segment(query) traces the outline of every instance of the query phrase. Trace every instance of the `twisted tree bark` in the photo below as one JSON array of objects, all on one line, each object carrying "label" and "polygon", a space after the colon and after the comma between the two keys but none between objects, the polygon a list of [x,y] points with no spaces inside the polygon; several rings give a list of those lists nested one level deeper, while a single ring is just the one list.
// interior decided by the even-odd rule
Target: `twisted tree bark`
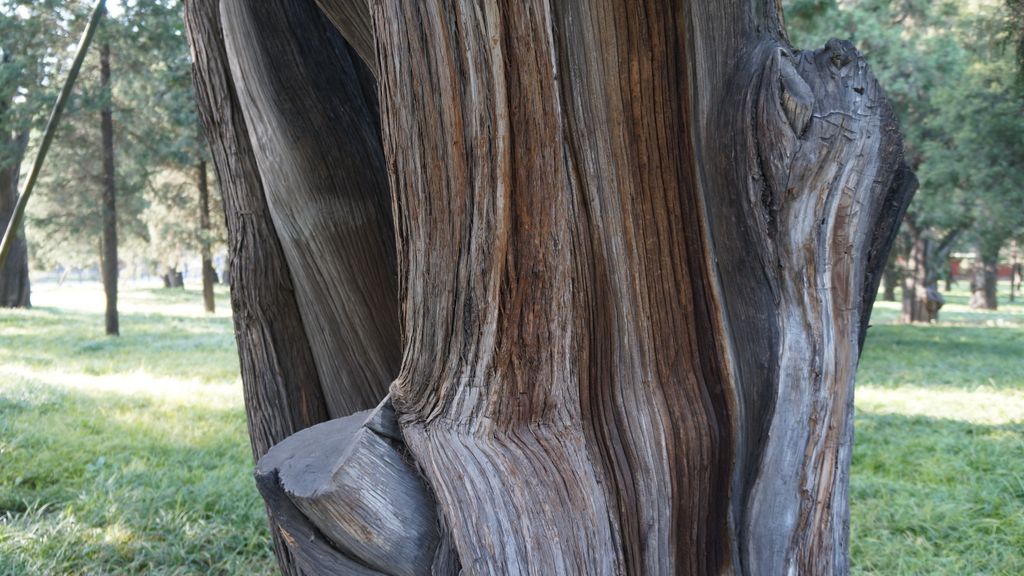
[{"label": "twisted tree bark", "polygon": [[[888,252],[916,182],[904,163],[896,119],[862,57],[844,41],[803,53],[789,46],[776,3],[591,0],[401,2],[396,0],[193,0],[187,4],[199,87],[218,85],[200,100],[211,142],[234,141],[253,158],[238,172],[225,154],[214,154],[220,180],[255,181],[273,225],[264,241],[281,246],[329,415],[342,418],[381,398],[393,374],[390,405],[297,435],[270,450],[258,466],[259,485],[294,564],[308,573],[415,574],[840,574],[847,573],[848,491],[854,374]],[[260,366],[242,349],[249,398],[260,395]],[[414,493],[407,522],[382,515],[397,497]],[[394,553],[402,542],[418,542],[419,555]],[[390,194],[394,227],[381,203]],[[357,474],[379,466],[389,473]]]}]

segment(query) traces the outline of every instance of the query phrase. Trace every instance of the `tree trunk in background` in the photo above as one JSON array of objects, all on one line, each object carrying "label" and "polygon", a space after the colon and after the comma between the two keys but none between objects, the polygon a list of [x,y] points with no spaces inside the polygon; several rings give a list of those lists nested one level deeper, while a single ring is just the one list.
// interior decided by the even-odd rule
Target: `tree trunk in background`
[{"label": "tree trunk in background", "polygon": [[[358,524],[394,503],[378,496],[410,475],[374,476],[377,492],[338,489],[336,503],[372,514],[323,507],[295,493],[305,465],[271,458],[282,470],[261,468],[261,490],[270,508],[282,568],[288,573],[417,574],[573,574],[846,574],[853,376],[889,250],[916,181],[904,164],[896,119],[863,60],[849,44],[833,41],[820,50],[795,53],[787,43],[776,3],[597,0],[593,2],[374,2],[372,15],[360,0],[319,0],[330,21],[308,0],[190,0],[186,3],[198,99],[225,197],[236,286],[232,290],[250,426],[256,455],[302,425],[278,426],[300,394],[289,381],[321,391],[320,417],[339,417],[371,406],[391,387],[400,432],[376,411],[367,423],[381,452],[338,451],[349,436],[309,434],[274,450],[304,449],[313,464],[342,452],[365,465],[392,446],[420,471],[426,497],[411,511],[438,519],[433,565],[386,565],[373,552],[405,525]],[[317,371],[300,379],[280,365],[293,351],[257,355],[251,343],[279,326],[239,321],[238,317],[281,314],[289,304],[288,324]],[[285,272],[289,289],[273,302],[236,284],[268,263]],[[330,465],[340,479],[362,476]]]},{"label": "tree trunk in background", "polygon": [[985,247],[978,250],[977,257],[975,262],[970,307],[976,309],[996,310],[998,308],[997,289],[998,257],[999,246],[995,247]]},{"label": "tree trunk in background", "polygon": [[884,293],[883,298],[884,301],[892,302],[896,302],[896,288],[901,282],[901,271],[892,257],[888,262],[884,271],[883,282]]},{"label": "tree trunk in background", "polygon": [[1011,250],[1010,277],[1010,288],[1009,299],[1010,303],[1015,302],[1018,289],[1017,283],[1020,266],[1018,259],[1018,243],[1014,240]]},{"label": "tree trunk in background", "polygon": [[202,287],[205,312],[213,314],[215,310],[214,285],[216,281],[211,252],[210,241],[211,230],[209,196],[207,173],[207,165],[205,160],[201,160],[197,165],[197,185],[199,193],[202,272]]},{"label": "tree trunk in background", "polygon": [[105,321],[106,335],[119,336],[119,320],[117,307],[119,266],[118,257],[118,247],[114,152],[111,88],[110,47],[108,42],[101,46],[100,60],[101,66],[101,89],[104,101],[101,113],[102,153],[103,161],[103,187],[102,210],[103,232],[101,266],[103,283],[106,299]]},{"label": "tree trunk in background", "polygon": [[178,271],[176,266],[171,267],[167,267],[165,272],[161,277],[164,284],[164,288],[171,288],[184,289],[183,274],[182,272]]},{"label": "tree trunk in background", "polygon": [[903,275],[901,323],[927,323],[929,319],[927,307],[928,303],[927,284],[929,275],[928,262],[929,242],[923,230],[916,226],[911,216],[904,221],[909,239],[910,249],[908,260]]},{"label": "tree trunk in background", "polygon": [[[16,239],[0,272],[0,307],[11,308],[28,308],[30,304],[30,288],[27,244],[23,228]],[[0,137],[7,139],[2,145],[12,154],[7,165],[0,166],[0,237],[7,228],[17,203],[21,163],[28,141],[28,132],[16,134],[0,134]],[[0,115],[4,109],[0,104]]]}]

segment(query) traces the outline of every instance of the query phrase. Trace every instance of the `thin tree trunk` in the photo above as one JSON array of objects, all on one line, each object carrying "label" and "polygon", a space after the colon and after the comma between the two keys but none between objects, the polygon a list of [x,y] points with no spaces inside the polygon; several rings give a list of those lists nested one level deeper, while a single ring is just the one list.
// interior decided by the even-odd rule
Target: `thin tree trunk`
[{"label": "thin tree trunk", "polygon": [[[258,466],[258,483],[289,552],[308,573],[374,574],[826,574],[847,573],[848,477],[851,456],[853,376],[889,250],[916,181],[905,165],[894,116],[861,56],[846,42],[796,54],[787,43],[775,1],[687,3],[627,0],[421,3],[386,0],[373,3],[371,20],[358,0],[321,0],[354,51],[306,0],[202,0],[187,3],[201,106],[210,140],[249,150],[253,160],[232,174],[233,157],[215,156],[222,182],[260,182],[275,232],[261,239],[281,247],[296,287],[296,300],[318,364],[323,350],[343,350],[343,361],[373,365],[393,345],[402,367],[391,387],[400,432],[382,411],[302,433],[272,449]],[[400,305],[403,339],[382,338],[363,318],[393,297]],[[393,202],[396,246],[381,245],[380,197],[385,166]],[[386,370],[355,380],[348,368],[329,384],[372,399]],[[432,562],[388,563],[388,551],[412,540]],[[389,522],[383,513],[409,493],[426,494],[401,510],[416,522]],[[364,23],[373,20],[376,67],[362,67],[356,55],[367,57]],[[406,454],[387,474],[357,474],[393,458],[392,449]],[[348,305],[333,333],[323,331],[334,301]],[[377,70],[381,103],[378,123],[371,70]],[[352,350],[347,337],[369,339],[371,350]],[[401,468],[399,462],[414,462],[422,477]],[[400,287],[389,293],[392,270]]]},{"label": "thin tree trunk", "polygon": [[[23,228],[16,239],[0,272],[0,307],[11,308],[28,308],[30,304],[30,286],[27,244]],[[28,141],[28,132],[11,135],[3,144],[6,149],[10,151],[10,156],[5,164],[0,167],[0,230],[6,230],[17,204],[21,164]],[[7,138],[9,134],[0,134],[3,138]],[[0,115],[4,112],[0,106]]]},{"label": "thin tree trunk", "polygon": [[196,167],[197,173],[197,186],[199,193],[202,272],[202,288],[205,311],[211,314],[215,312],[214,286],[216,273],[213,266],[210,243],[211,227],[210,216],[209,193],[207,175],[207,165],[205,160],[200,160]]},{"label": "thin tree trunk", "polygon": [[119,273],[117,224],[113,127],[110,55],[110,45],[105,42],[101,47],[100,55],[101,71],[101,89],[104,100],[101,112],[102,152],[103,160],[103,187],[102,210],[103,231],[101,264],[103,284],[106,298],[105,325],[107,335],[115,336],[119,335],[119,319],[117,306],[118,296],[118,277]]},{"label": "thin tree trunk", "polygon": [[905,223],[909,239],[910,249],[906,267],[903,276],[901,323],[925,323],[929,322],[927,285],[929,274],[928,260],[929,242],[923,230],[916,226],[912,218],[906,218]]}]

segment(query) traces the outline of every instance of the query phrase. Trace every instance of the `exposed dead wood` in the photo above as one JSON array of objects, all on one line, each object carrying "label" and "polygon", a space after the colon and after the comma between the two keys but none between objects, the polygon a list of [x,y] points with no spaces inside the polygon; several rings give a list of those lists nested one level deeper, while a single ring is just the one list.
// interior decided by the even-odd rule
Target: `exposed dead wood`
[{"label": "exposed dead wood", "polygon": [[[331,543],[336,554],[388,575],[399,576],[430,576],[440,537],[433,499],[415,471],[406,461],[401,440],[380,434],[375,430],[397,431],[394,413],[386,404],[372,412],[366,411],[317,425],[299,432],[272,448],[259,462],[256,469],[257,480],[264,491],[281,489],[291,504]],[[289,522],[296,522],[290,506],[284,505],[287,514],[278,519],[286,533],[291,527]],[[306,541],[291,542],[286,538],[298,557],[307,545]],[[276,517],[281,507],[271,505],[271,511]]]}]

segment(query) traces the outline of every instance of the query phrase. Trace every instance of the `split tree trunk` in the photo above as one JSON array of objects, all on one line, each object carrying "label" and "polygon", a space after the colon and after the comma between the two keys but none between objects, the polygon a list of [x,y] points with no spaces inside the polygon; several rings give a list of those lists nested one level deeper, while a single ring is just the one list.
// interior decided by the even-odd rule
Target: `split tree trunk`
[{"label": "split tree trunk", "polygon": [[215,312],[215,306],[214,285],[216,281],[212,258],[210,243],[211,228],[210,215],[209,192],[207,174],[207,164],[205,160],[201,160],[196,166],[197,174],[197,186],[199,193],[200,221],[202,276],[202,288],[205,311],[211,314]]},{"label": "split tree trunk", "polygon": [[[7,258],[0,272],[0,307],[9,308],[28,308],[30,304],[30,288],[27,243],[22,229],[15,239]],[[21,163],[28,141],[28,132],[14,134],[0,133],[0,138],[4,139],[2,145],[9,155],[6,161],[0,168],[0,236],[6,230],[15,209],[19,195],[18,191]],[[0,115],[5,111],[0,104]]]},{"label": "split tree trunk", "polygon": [[[240,41],[268,43],[251,49],[267,73],[291,73],[300,77],[278,78],[273,93],[281,99],[257,108],[232,77],[219,0],[186,0],[186,22],[193,57],[195,92],[223,195],[229,240],[231,298],[253,454],[257,459],[288,436],[322,421],[374,407],[397,372],[400,359],[396,260],[373,77],[310,1],[243,3],[242,8],[272,10],[258,22],[277,29],[247,33]],[[284,574],[301,574],[299,562],[311,566],[302,546],[296,559],[286,542],[296,542],[273,516],[271,522],[277,558]],[[291,123],[298,143],[268,143],[249,134],[276,129],[282,132]],[[295,170],[289,175],[276,170],[274,156],[280,151],[290,154],[279,166]],[[266,59],[294,57],[301,55],[311,61],[281,64]],[[298,118],[278,118],[278,113],[305,114]]]},{"label": "split tree trunk", "polygon": [[[225,193],[236,279],[271,264],[290,280],[291,324],[317,372],[297,379],[280,367],[290,350],[263,357],[249,340],[269,327],[242,323],[237,328],[255,453],[316,418],[275,426],[271,416],[291,414],[297,385],[317,391],[321,418],[346,416],[382,398],[389,380],[400,430],[379,413],[303,434],[273,449],[260,464],[258,478],[280,540],[279,559],[290,573],[464,574],[842,574],[848,571],[848,479],[852,442],[853,377],[888,252],[916,182],[902,161],[902,145],[894,117],[863,59],[846,43],[834,41],[818,51],[794,52],[785,37],[776,3],[597,0],[593,2],[374,2],[371,15],[359,0],[319,0],[330,21],[308,0],[189,0],[187,10],[201,111]],[[414,462],[424,482],[415,523],[384,521],[390,489],[420,477],[399,471],[403,461]],[[432,562],[388,563],[399,544],[419,540]],[[252,292],[232,297],[237,315],[277,312]],[[389,461],[389,449],[405,453],[372,487],[357,470]],[[301,473],[310,462],[337,471],[329,478]],[[420,532],[425,518],[436,518],[437,539]],[[261,217],[257,239],[237,225]]]},{"label": "split tree trunk", "polygon": [[101,125],[103,172],[102,218],[103,226],[101,267],[103,284],[106,298],[105,321],[106,335],[119,336],[119,319],[117,307],[119,266],[116,203],[116,178],[114,156],[110,55],[109,42],[101,46],[100,56],[101,70],[101,90],[104,100],[101,112]]}]

